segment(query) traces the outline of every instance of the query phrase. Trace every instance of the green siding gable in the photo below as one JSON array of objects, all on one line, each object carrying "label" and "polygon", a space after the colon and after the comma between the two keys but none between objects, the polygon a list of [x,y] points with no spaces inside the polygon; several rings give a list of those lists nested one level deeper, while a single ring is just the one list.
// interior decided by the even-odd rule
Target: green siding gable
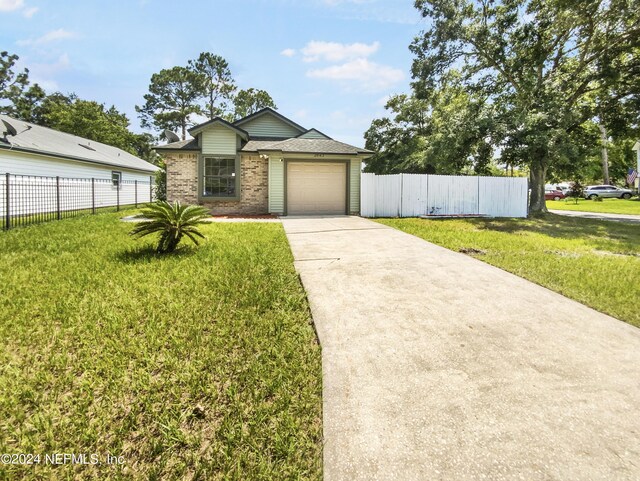
[{"label": "green siding gable", "polygon": [[269,157],[268,182],[269,212],[273,214],[284,214],[284,185],[285,181],[284,170],[285,163],[282,159]]},{"label": "green siding gable", "polygon": [[201,141],[202,153],[205,155],[235,155],[237,150],[237,136],[235,132],[229,129],[219,125],[215,125],[202,131],[201,136]]},{"label": "green siding gable", "polygon": [[330,139],[329,137],[314,129],[312,129],[298,137],[298,138],[303,139]]},{"label": "green siding gable", "polygon": [[248,132],[251,137],[283,137],[290,138],[298,136],[301,132],[300,130],[287,123],[268,112],[265,113],[242,124],[237,124],[239,127]]},{"label": "green siding gable", "polygon": [[349,190],[350,196],[349,202],[350,206],[349,213],[356,214],[360,212],[360,193],[361,171],[361,161],[357,159],[352,159],[350,163],[350,173],[349,178],[350,182],[350,186]]}]

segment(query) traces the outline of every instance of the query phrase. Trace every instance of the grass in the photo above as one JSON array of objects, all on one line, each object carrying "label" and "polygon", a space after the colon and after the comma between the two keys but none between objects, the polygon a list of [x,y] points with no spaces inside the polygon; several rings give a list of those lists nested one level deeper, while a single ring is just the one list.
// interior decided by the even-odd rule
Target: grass
[{"label": "grass", "polygon": [[598,202],[590,200],[580,198],[577,205],[574,200],[547,201],[546,204],[548,209],[564,210],[590,212],[603,213],[640,215],[640,198],[635,197],[629,200],[608,198]]},{"label": "grass", "polygon": [[474,257],[546,287],[633,325],[640,327],[640,312],[637,301],[640,297],[640,238],[638,225],[566,217],[550,214],[542,218],[526,219],[491,219],[437,220],[409,219],[379,219],[380,223],[399,229],[455,251],[475,252]]},{"label": "grass", "polygon": [[[42,465],[0,465],[0,479],[57,480],[79,479],[226,480],[321,479],[321,359],[304,292],[295,273],[287,241],[280,224],[212,224],[202,227],[207,239],[199,248],[182,247],[172,256],[158,256],[152,252],[152,240],[134,241],[127,234],[133,225],[118,221],[123,212],[64,220],[0,233],[0,276],[2,280],[0,308],[0,453],[41,453]],[[44,465],[45,453],[97,453],[103,465]],[[124,465],[104,465],[106,454],[122,456]]]}]

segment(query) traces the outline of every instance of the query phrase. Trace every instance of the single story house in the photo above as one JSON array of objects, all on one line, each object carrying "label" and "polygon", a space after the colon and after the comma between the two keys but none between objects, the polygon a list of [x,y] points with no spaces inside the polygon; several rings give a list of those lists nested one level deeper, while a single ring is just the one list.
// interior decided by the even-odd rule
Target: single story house
[{"label": "single story house", "polygon": [[110,179],[115,185],[123,181],[153,182],[157,167],[127,152],[112,146],[16,119],[5,115],[0,115],[0,174],[57,177],[79,179]]},{"label": "single story house", "polygon": [[362,161],[371,156],[373,152],[337,141],[315,129],[307,129],[268,107],[232,123],[218,117],[189,129],[192,139],[156,146],[155,150],[164,157],[167,170],[167,199],[207,206],[214,214],[270,214],[284,215],[307,214],[358,214],[360,209],[360,177]]}]

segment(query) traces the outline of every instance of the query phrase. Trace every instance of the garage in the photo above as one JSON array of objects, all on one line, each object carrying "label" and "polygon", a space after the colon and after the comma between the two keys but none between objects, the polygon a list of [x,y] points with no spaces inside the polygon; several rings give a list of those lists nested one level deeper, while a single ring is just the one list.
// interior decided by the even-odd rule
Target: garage
[{"label": "garage", "polygon": [[346,215],[347,183],[347,166],[345,162],[302,162],[288,161],[287,166],[287,215]]}]

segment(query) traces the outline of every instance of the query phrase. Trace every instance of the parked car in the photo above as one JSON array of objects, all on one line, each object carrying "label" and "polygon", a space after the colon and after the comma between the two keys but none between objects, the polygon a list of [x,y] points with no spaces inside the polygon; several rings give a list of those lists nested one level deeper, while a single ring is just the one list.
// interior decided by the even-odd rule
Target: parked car
[{"label": "parked car", "polygon": [[620,188],[610,185],[597,185],[595,186],[587,186],[584,191],[584,197],[588,199],[594,199],[599,197],[606,198],[617,198],[628,199],[632,197],[634,193],[634,190]]},{"label": "parked car", "polygon": [[553,200],[557,201],[565,198],[566,196],[562,191],[558,190],[548,189],[549,190],[545,190],[545,200]]}]

